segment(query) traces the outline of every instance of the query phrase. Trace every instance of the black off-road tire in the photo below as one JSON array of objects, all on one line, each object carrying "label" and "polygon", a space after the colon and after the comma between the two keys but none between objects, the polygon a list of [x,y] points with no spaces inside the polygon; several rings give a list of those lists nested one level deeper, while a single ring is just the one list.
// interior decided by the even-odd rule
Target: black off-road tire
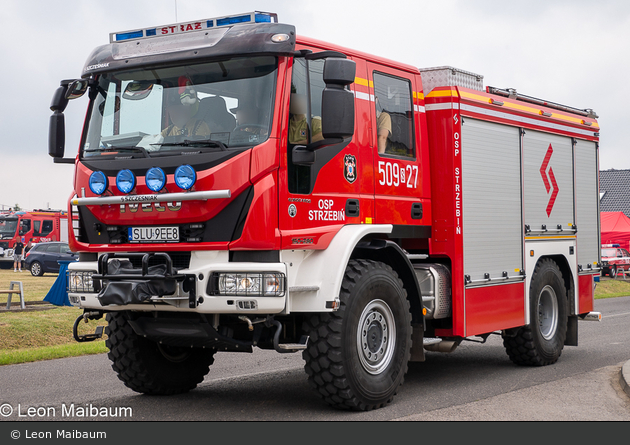
[{"label": "black off-road tire", "polygon": [[113,312],[107,314],[106,345],[109,349],[108,357],[112,362],[112,368],[117,374],[119,379],[129,388],[140,393],[152,395],[169,395],[187,392],[195,388],[209,371],[209,367],[213,362],[214,350],[204,349],[186,349],[162,346],[153,341],[137,335],[128,322],[124,313]]},{"label": "black off-road tire", "polygon": [[555,363],[561,355],[567,334],[568,312],[568,298],[565,283],[561,272],[555,261],[548,259],[543,259],[536,265],[530,287],[530,324],[519,329],[514,337],[504,335],[503,340],[504,346],[511,361],[519,365],[538,366],[543,366]]},{"label": "black off-road tire", "polygon": [[[340,293],[340,307],[336,312],[315,314],[307,318],[303,327],[310,337],[308,348],[302,352],[309,383],[327,403],[337,408],[363,411],[383,407],[392,401],[407,372],[411,346],[411,320],[410,305],[402,282],[392,268],[383,263],[369,260],[351,260],[347,266]],[[358,329],[360,323],[365,329]],[[387,335],[395,330],[395,334]]]}]

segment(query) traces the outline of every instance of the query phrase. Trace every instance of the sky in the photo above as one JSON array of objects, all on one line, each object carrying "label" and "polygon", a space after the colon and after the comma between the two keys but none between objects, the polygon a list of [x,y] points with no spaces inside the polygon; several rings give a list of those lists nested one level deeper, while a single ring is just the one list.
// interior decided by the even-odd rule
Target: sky
[{"label": "sky", "polygon": [[[623,0],[539,0],[517,1],[481,0],[399,0],[358,2],[341,0],[292,1],[147,0],[3,0],[0,4],[0,135],[0,209],[18,204],[25,209],[65,209],[71,193],[74,169],[72,165],[54,164],[48,153],[48,127],[51,98],[61,79],[79,78],[86,59],[94,48],[109,42],[108,33],[260,10],[278,13],[279,22],[293,24],[299,34],[395,60],[419,67],[452,66],[484,76],[484,86],[515,88],[521,93],[578,108],[592,108],[600,117],[600,169],[630,169],[624,133],[627,124],[623,108],[630,97],[630,50],[630,2]],[[66,157],[75,157],[87,106],[86,97],[70,102],[66,110]]]}]

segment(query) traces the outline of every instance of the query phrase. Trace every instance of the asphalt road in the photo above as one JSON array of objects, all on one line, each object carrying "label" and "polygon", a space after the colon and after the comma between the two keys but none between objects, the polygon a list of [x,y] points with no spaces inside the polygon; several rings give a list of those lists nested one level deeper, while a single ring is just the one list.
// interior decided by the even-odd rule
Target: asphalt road
[{"label": "asphalt road", "polygon": [[[0,420],[47,420],[222,421],[383,421],[387,420],[458,421],[484,420],[533,421],[630,421],[630,397],[621,389],[619,378],[621,366],[630,358],[630,297],[596,300],[594,309],[603,313],[602,322],[579,322],[579,347],[566,347],[556,365],[538,368],[514,366],[508,359],[499,336],[491,336],[485,344],[465,342],[452,354],[427,353],[427,362],[411,364],[403,386],[392,404],[380,410],[362,413],[337,411],[324,404],[307,384],[301,355],[257,350],[252,354],[218,353],[209,374],[199,387],[187,394],[168,397],[144,396],[127,389],[117,378],[105,354],[0,367],[0,414],[7,414],[10,406],[13,412]],[[122,417],[63,416],[62,405],[68,408],[73,404],[77,407],[105,407]]]}]

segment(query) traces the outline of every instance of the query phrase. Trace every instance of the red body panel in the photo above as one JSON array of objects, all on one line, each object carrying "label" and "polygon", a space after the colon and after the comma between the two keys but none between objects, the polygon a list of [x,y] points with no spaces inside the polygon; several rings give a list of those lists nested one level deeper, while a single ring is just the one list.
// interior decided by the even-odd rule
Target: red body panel
[{"label": "red body panel", "polygon": [[577,313],[582,314],[587,313],[593,311],[594,304],[594,277],[598,275],[579,275],[578,280],[579,297],[578,301],[579,307]]},{"label": "red body panel", "polygon": [[466,315],[466,337],[525,325],[525,308],[523,296],[525,291],[523,283],[514,283],[512,284],[465,289]]}]

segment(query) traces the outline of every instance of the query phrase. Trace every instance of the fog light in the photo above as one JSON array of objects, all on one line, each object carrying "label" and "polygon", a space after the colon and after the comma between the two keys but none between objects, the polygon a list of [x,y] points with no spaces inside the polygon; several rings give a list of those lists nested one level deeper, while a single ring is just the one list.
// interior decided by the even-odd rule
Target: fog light
[{"label": "fog light", "polygon": [[94,271],[68,271],[67,274],[68,292],[94,292],[92,274],[93,276]]},{"label": "fog light", "polygon": [[284,296],[285,292],[285,274],[276,272],[260,273],[234,272],[215,272],[208,284],[208,293],[212,295],[235,296]]},{"label": "fog light", "polygon": [[120,171],[117,175],[116,180],[116,185],[119,190],[123,193],[127,194],[131,192],[135,186],[135,176],[129,169],[125,169]]},{"label": "fog light", "polygon": [[183,165],[178,167],[175,171],[174,175],[174,179],[178,187],[184,190],[189,190],[195,184],[196,178],[196,173],[194,169],[189,165]]},{"label": "fog light", "polygon": [[90,175],[89,180],[89,187],[92,192],[97,195],[100,195],[106,191],[108,185],[108,181],[107,177],[103,172],[99,171],[95,171]]},{"label": "fog light", "polygon": [[166,182],[166,176],[164,172],[161,168],[157,167],[151,167],[147,172],[145,178],[146,184],[149,189],[155,192],[159,191],[165,186]]}]

